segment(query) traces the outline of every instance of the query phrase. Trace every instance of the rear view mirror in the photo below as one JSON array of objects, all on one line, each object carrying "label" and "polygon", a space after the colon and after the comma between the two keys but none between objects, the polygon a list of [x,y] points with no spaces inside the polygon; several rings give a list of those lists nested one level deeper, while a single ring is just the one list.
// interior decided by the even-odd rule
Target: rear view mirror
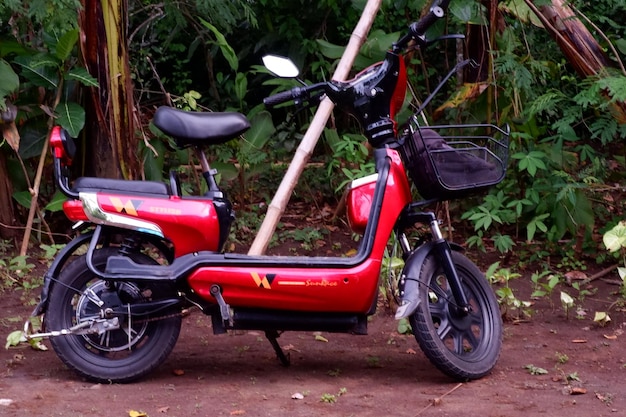
[{"label": "rear view mirror", "polygon": [[267,55],[263,57],[263,63],[266,68],[272,73],[277,76],[283,78],[296,78],[299,74],[299,70],[295,64],[288,58],[283,57],[274,55]]}]

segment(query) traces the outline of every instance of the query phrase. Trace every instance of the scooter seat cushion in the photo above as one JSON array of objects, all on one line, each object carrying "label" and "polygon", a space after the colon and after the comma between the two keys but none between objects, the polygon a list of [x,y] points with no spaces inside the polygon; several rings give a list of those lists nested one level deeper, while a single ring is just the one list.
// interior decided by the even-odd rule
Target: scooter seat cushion
[{"label": "scooter seat cushion", "polygon": [[153,124],[166,134],[173,137],[179,147],[219,144],[227,142],[237,137],[250,128],[249,122],[243,114],[235,112],[190,112],[168,107],[161,107],[154,113]]},{"label": "scooter seat cushion", "polygon": [[80,177],[73,183],[72,191],[77,192],[116,192],[138,194],[169,195],[170,191],[167,184],[154,181],[139,181],[111,179],[92,177]]}]

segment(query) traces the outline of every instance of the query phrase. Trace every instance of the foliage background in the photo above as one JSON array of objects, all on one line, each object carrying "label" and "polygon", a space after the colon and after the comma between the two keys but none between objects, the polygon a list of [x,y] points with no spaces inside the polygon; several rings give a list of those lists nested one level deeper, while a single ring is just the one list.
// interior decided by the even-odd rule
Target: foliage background
[{"label": "foliage background", "polygon": [[[430,123],[492,121],[511,124],[513,131],[510,153],[510,170],[504,182],[485,197],[450,203],[453,219],[465,220],[471,231],[468,243],[485,250],[495,248],[504,254],[528,252],[528,258],[544,259],[555,253],[570,259],[582,259],[586,254],[604,260],[599,236],[624,218],[625,156],[626,125],[615,118],[610,103],[626,100],[626,76],[618,67],[626,52],[626,6],[619,0],[572,1],[613,64],[608,76],[583,79],[577,75],[547,31],[533,23],[524,0],[497,1],[497,20],[489,20],[489,1],[453,0],[448,20],[438,23],[429,34],[464,33],[472,40],[477,30],[489,56],[480,75],[460,74],[466,82],[448,83],[427,110],[438,118]],[[267,113],[260,104],[266,95],[292,86],[291,81],[272,79],[259,65],[262,55],[271,53],[290,56],[302,70],[302,79],[313,82],[329,78],[366,0],[281,1],[277,0],[234,1],[200,0],[165,2],[128,0],[129,20],[128,39],[138,112],[141,116],[141,150],[146,179],[161,180],[171,168],[188,178],[186,192],[194,192],[193,160],[188,153],[170,149],[167,139],[148,127],[155,107],[171,104],[181,108],[238,111],[248,115],[258,127],[254,134],[212,150],[212,158],[222,173],[222,181],[233,180],[233,191],[241,211],[269,198],[312,113],[306,111],[295,113],[288,107]],[[4,142],[0,148],[11,184],[17,225],[24,223],[26,200],[20,200],[29,190],[50,115],[41,109],[53,108],[54,96],[80,102],[81,90],[76,83],[65,83],[60,95],[54,86],[39,86],[25,74],[23,60],[38,54],[54,52],[59,39],[77,28],[76,13],[80,2],[69,0],[20,2],[9,0],[0,4],[0,59],[20,77],[19,89],[0,93],[18,108],[17,125],[21,140],[18,154]],[[348,116],[337,113],[313,159],[325,168],[302,181],[317,192],[299,190],[294,198],[338,200],[345,175],[358,176],[371,169],[357,126]],[[379,59],[386,48],[423,11],[427,1],[386,0],[355,67],[355,71]],[[409,63],[411,93],[407,99],[408,110],[425,98],[445,73],[453,67],[464,42],[445,41],[411,56]],[[42,185],[40,221],[57,220],[52,171],[47,167]],[[76,48],[57,68],[65,72],[80,65]],[[551,3],[536,0],[537,7]],[[493,30],[482,30],[489,21]],[[78,166],[78,175],[89,168]]]}]

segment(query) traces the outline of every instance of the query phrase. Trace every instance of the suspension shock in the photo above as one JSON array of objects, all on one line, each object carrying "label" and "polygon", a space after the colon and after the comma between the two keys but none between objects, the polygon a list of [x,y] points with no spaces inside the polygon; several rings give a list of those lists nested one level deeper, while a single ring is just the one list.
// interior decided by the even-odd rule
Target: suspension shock
[{"label": "suspension shock", "polygon": [[120,255],[125,256],[130,256],[131,254],[138,253],[140,248],[140,239],[136,238],[136,236],[125,236],[122,242],[118,251]]}]

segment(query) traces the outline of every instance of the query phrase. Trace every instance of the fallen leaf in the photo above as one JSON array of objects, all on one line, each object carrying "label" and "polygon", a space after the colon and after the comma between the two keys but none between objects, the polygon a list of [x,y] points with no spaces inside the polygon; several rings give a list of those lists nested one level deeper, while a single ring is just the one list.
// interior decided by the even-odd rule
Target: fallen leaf
[{"label": "fallen leaf", "polygon": [[588,278],[586,274],[584,272],[580,271],[571,271],[564,274],[566,281],[570,286],[572,282],[572,281],[579,280],[585,280]]},{"label": "fallen leaf", "polygon": [[574,302],[574,300],[570,295],[563,291],[561,291],[560,296],[561,301],[565,308],[570,308],[573,306]]},{"label": "fallen leaf", "polygon": [[594,321],[595,322],[602,326],[604,326],[610,322],[611,320],[610,316],[605,312],[595,312]]},{"label": "fallen leaf", "polygon": [[587,393],[587,391],[585,388],[577,387],[573,387],[570,392],[571,395],[582,395]]},{"label": "fallen leaf", "polygon": [[28,342],[33,349],[41,351],[46,351],[49,349],[42,343],[42,339],[36,338],[38,339],[29,339]]},{"label": "fallen leaf", "polygon": [[165,407],[161,407],[157,409],[157,412],[160,413],[166,413],[168,412],[170,407],[168,406],[163,406]]},{"label": "fallen leaf", "polygon": [[185,371],[181,369],[175,369],[171,372],[176,376],[183,376],[185,373]]},{"label": "fallen leaf", "polygon": [[417,353],[414,349],[410,348],[409,347],[406,351],[407,354],[409,354],[413,355]]},{"label": "fallen leaf", "polygon": [[148,417],[148,415],[147,413],[142,411],[131,410],[127,413],[129,413],[129,417]]},{"label": "fallen leaf", "polygon": [[315,340],[318,341],[324,342],[328,342],[328,339],[318,334],[316,335],[315,336]]},{"label": "fallen leaf", "polygon": [[13,402],[13,400],[11,399],[7,399],[4,398],[0,399],[0,406],[10,406]]},{"label": "fallen leaf", "polygon": [[291,397],[291,398],[296,400],[300,400],[304,399],[304,395],[300,393],[294,393]]},{"label": "fallen leaf", "polygon": [[285,351],[289,351],[300,352],[293,344],[289,344],[289,345],[284,346],[281,348]]},{"label": "fallen leaf", "polygon": [[230,412],[230,415],[242,415],[246,413],[245,410],[234,410]]},{"label": "fallen leaf", "polygon": [[576,339],[572,340],[572,343],[587,343],[587,340],[585,339]]},{"label": "fallen leaf", "polygon": [[603,337],[609,340],[617,340],[617,335],[605,335],[607,334],[603,335]]},{"label": "fallen leaf", "polygon": [[23,339],[25,340],[23,332],[19,330],[11,332],[8,336],[6,340],[7,340],[5,347],[5,349],[9,349],[10,347],[19,345],[19,344]]}]

